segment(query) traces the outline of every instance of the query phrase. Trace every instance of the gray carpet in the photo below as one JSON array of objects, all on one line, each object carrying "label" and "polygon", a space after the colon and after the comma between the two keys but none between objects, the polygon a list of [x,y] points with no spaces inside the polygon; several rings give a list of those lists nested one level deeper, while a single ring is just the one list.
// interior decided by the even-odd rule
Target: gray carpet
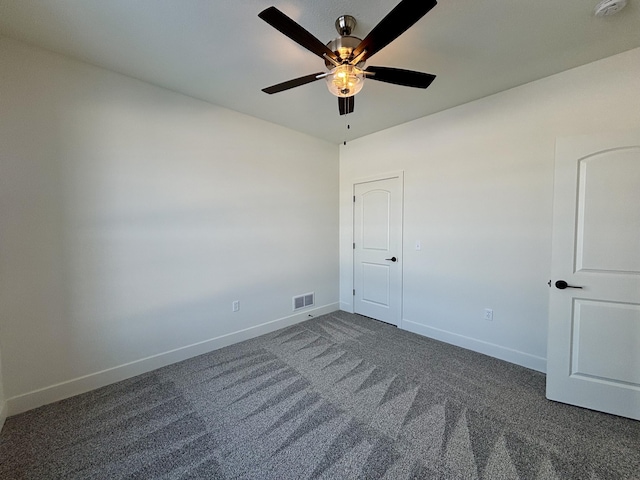
[{"label": "gray carpet", "polygon": [[544,374],[405,332],[385,324],[342,312],[337,312],[8,419],[0,438],[0,478],[194,479],[203,478],[228,479],[578,479],[583,480],[640,478],[640,422],[550,402],[544,398]]}]

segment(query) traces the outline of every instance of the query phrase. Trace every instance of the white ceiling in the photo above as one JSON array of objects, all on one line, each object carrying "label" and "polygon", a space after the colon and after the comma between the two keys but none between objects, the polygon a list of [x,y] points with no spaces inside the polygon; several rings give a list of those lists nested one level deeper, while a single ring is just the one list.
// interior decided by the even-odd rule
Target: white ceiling
[{"label": "white ceiling", "polygon": [[353,35],[363,38],[400,0],[241,0],[0,0],[0,33],[72,57],[336,143],[356,138],[640,46],[640,0],[629,0],[628,6],[616,16],[597,19],[592,12],[598,0],[440,0],[438,5],[407,32],[368,61],[368,65],[390,66],[433,73],[438,77],[427,90],[402,87],[369,80],[356,98],[354,113],[345,117],[351,127],[347,132],[344,118],[338,115],[337,101],[320,81],[274,95],[261,92],[263,87],[322,70],[324,62],[258,18],[258,12],[273,4],[320,39],[327,42],[337,35],[333,23],[340,14],[351,14],[359,21]]}]

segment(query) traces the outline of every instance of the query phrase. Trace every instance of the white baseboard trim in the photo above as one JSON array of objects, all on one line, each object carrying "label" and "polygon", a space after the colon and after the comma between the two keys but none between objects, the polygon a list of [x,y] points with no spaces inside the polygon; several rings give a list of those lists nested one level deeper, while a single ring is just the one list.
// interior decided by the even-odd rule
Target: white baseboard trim
[{"label": "white baseboard trim", "polygon": [[227,334],[121,365],[53,385],[7,399],[4,411],[6,416],[14,415],[83,393],[181,361],[289,326],[308,320],[310,315],[319,316],[339,310],[339,303],[333,303],[328,305],[306,310],[302,312]]},{"label": "white baseboard trim", "polygon": [[523,352],[487,342],[444,330],[439,329],[403,319],[400,328],[424,336],[480,353],[544,373],[546,373],[546,358],[540,357]]},{"label": "white baseboard trim", "polygon": [[7,402],[2,402],[0,409],[0,432],[1,432],[7,417],[8,417],[8,407]]}]

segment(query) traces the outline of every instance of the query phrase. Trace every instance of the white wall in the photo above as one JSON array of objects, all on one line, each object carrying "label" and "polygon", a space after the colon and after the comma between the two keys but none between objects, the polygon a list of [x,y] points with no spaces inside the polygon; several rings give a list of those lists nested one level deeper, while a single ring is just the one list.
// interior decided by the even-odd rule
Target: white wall
[{"label": "white wall", "polygon": [[[0,330],[5,393],[11,414],[308,318],[307,312],[292,317],[292,296],[314,291],[317,297],[315,315],[338,308],[338,147],[293,131],[0,37],[0,275]],[[231,313],[232,300],[240,300],[240,312]]]},{"label": "white wall", "polygon": [[[550,271],[555,137],[640,127],[640,48],[624,53],[354,141],[341,148],[340,159],[341,236],[340,243],[341,309],[352,311],[352,186],[357,179],[399,170],[405,171],[404,210],[404,294],[402,328],[463,346],[542,371],[546,368],[548,289]],[[482,321],[483,308],[494,308],[494,322]],[[422,251],[415,251],[415,240],[422,240]]]}]

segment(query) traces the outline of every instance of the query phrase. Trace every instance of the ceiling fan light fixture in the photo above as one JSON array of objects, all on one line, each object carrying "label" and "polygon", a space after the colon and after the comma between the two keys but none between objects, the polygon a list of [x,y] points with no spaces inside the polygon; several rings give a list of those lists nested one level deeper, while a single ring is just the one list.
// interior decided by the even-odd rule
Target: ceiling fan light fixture
[{"label": "ceiling fan light fixture", "polygon": [[364,39],[350,36],[357,22],[352,16],[344,15],[337,19],[336,26],[339,37],[325,44],[274,6],[269,7],[259,13],[259,17],[273,27],[310,52],[323,59],[327,69],[327,73],[319,72],[297,78],[261,89],[268,94],[278,93],[325,78],[329,92],[338,97],[339,115],[346,115],[354,112],[354,96],[362,90],[366,74],[373,80],[415,88],[427,88],[435,78],[435,75],[414,71],[385,67],[365,67],[366,61],[401,35],[437,5],[437,0],[402,0],[374,27]]},{"label": "ceiling fan light fixture", "polygon": [[364,84],[365,75],[363,70],[354,65],[347,64],[343,64],[331,70],[329,75],[326,78],[328,90],[334,95],[338,97],[350,97],[357,94],[362,88]]}]

